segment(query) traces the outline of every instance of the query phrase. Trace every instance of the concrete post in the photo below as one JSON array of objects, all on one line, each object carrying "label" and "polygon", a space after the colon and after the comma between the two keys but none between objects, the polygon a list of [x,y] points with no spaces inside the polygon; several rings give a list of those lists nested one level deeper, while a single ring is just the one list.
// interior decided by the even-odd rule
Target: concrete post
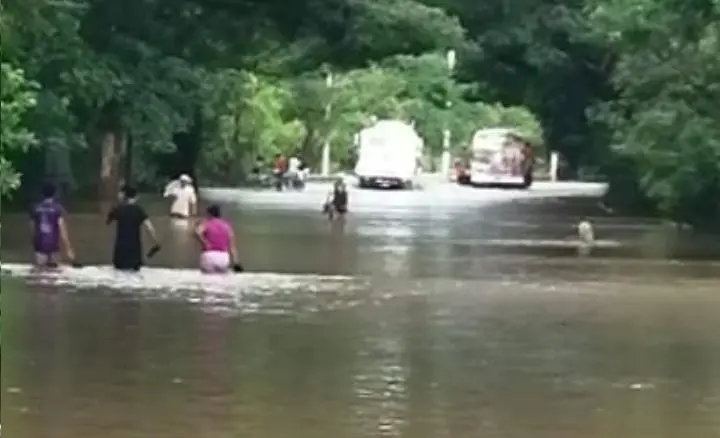
[{"label": "concrete post", "polygon": [[557,151],[552,151],[550,155],[549,173],[550,179],[553,183],[557,181],[559,162],[559,155]]},{"label": "concrete post", "polygon": [[451,164],[451,155],[450,151],[451,137],[451,133],[449,129],[445,129],[443,132],[443,151],[441,159],[441,167],[440,172],[444,179],[445,178],[449,177],[449,173]]}]

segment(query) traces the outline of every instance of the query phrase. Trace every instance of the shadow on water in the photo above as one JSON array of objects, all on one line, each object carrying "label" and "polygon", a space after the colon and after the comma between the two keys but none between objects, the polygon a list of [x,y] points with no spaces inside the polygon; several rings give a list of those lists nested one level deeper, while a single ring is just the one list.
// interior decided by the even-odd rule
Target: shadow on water
[{"label": "shadow on water", "polygon": [[[654,222],[602,216],[590,202],[544,203],[528,202],[444,211],[425,209],[351,215],[345,225],[327,223],[312,204],[291,212],[259,207],[226,208],[238,230],[242,258],[253,271],[356,275],[354,279],[311,278],[294,275],[250,275],[235,280],[190,281],[188,271],[151,271],[145,291],[129,280],[95,274],[96,287],[3,278],[2,347],[3,433],[19,438],[144,437],[360,438],[368,436],[418,438],[706,438],[720,430],[720,268],[717,262],[668,260]],[[491,245],[492,240],[568,240],[578,219],[593,216],[601,239],[633,243],[625,254],[611,249],[579,259],[572,248]],[[152,265],[179,268],[194,268],[197,250],[188,230],[161,216],[162,205],[152,205],[166,246]],[[89,263],[108,263],[112,234],[95,215],[80,214],[70,217],[78,254]],[[3,259],[24,262],[27,225],[21,216],[3,216]],[[175,282],[175,288],[150,288]]]}]

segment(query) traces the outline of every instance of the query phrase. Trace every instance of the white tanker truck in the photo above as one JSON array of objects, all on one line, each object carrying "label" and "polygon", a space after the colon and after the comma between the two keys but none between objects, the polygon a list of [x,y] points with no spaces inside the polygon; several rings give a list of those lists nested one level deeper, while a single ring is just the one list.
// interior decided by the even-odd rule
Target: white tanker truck
[{"label": "white tanker truck", "polygon": [[423,141],[411,124],[397,120],[380,120],[373,125],[360,131],[356,138],[357,144],[357,163],[355,167],[355,173],[359,180],[360,187],[401,188],[412,188],[420,169],[418,164],[423,152]]}]

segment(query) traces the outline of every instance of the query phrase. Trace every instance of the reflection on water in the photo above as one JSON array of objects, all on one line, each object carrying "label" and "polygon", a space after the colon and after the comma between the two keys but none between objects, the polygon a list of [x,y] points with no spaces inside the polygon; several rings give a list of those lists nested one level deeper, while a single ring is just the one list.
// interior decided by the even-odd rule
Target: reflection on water
[{"label": "reflection on water", "polygon": [[[261,438],[331,436],[336,437],[397,436],[417,438],[456,437],[710,437],[720,426],[720,298],[712,285],[689,282],[681,291],[671,286],[638,287],[632,284],[616,284],[611,290],[600,284],[538,285],[485,281],[417,280],[401,292],[394,285],[346,291],[344,300],[356,306],[334,307],[334,300],[297,292],[280,300],[271,295],[256,296],[257,311],[240,316],[225,309],[198,305],[182,300],[139,300],[130,295],[75,292],[62,288],[28,290],[16,281],[5,280],[3,303],[3,425],[8,436],[65,438],[83,436],[136,437],[252,436]],[[310,302],[316,304],[315,312],[301,312]]]},{"label": "reflection on water", "polygon": [[[147,270],[142,280],[94,267],[33,281],[3,277],[2,344],[3,433],[12,438],[143,437],[357,438],[364,437],[443,438],[709,438],[720,436],[720,264],[590,256],[581,260],[567,253],[537,255],[531,251],[498,250],[473,243],[471,238],[508,239],[527,231],[529,238],[556,239],[572,227],[574,217],[552,221],[545,227],[492,228],[493,214],[394,218],[351,216],[342,229],[318,215],[243,211],[234,216],[246,264],[256,271],[320,273],[325,275],[258,274],[211,278],[188,271]],[[188,230],[158,218],[158,227],[168,244],[152,265],[192,268],[195,263],[194,242]],[[92,225],[97,218],[88,215],[71,218],[79,252],[89,262],[106,263],[109,230]],[[21,232],[8,236],[6,226],[19,218],[3,218],[3,239],[13,260],[25,260]],[[607,238],[624,240],[632,232],[620,233]]]}]

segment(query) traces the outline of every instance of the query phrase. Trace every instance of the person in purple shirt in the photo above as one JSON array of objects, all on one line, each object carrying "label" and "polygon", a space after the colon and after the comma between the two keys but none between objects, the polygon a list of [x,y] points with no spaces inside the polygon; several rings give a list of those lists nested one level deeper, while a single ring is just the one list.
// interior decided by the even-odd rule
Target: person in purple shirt
[{"label": "person in purple shirt", "polygon": [[35,205],[31,211],[31,225],[33,236],[34,261],[37,266],[48,267],[58,267],[58,256],[62,248],[64,248],[66,256],[71,263],[75,263],[75,255],[69,238],[64,216],[64,209],[56,200],[56,187],[51,184],[44,184],[41,191],[43,200]]}]

